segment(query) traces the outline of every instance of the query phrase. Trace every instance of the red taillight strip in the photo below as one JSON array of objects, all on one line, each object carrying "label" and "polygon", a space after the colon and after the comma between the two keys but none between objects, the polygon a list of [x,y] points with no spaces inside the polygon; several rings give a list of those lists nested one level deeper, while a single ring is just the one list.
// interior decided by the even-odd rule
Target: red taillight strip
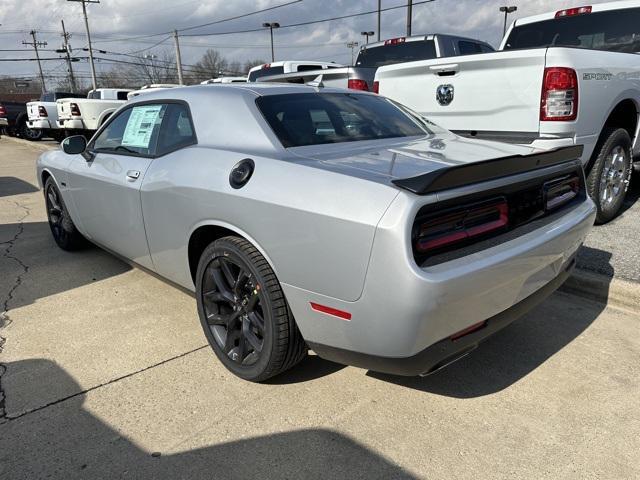
[{"label": "red taillight strip", "polygon": [[351,313],[323,305],[312,302],[310,302],[310,305],[313,310],[322,313],[336,317],[346,321],[350,321],[352,317]]},{"label": "red taillight strip", "polygon": [[479,330],[485,326],[487,322],[485,320],[472,325],[450,336],[450,340],[454,341],[472,333]]},{"label": "red taillight strip", "polygon": [[[422,229],[426,226],[431,227],[445,226],[448,222],[453,222],[452,227],[449,231],[433,238],[420,240],[419,237],[416,243],[416,249],[420,252],[424,252],[475,237],[507,226],[509,222],[508,211],[508,206],[505,200],[494,204],[451,214],[441,218],[437,219],[431,223],[428,222],[422,225]],[[465,222],[470,221],[475,217],[494,213],[498,213],[498,218],[483,224],[465,227]]]}]

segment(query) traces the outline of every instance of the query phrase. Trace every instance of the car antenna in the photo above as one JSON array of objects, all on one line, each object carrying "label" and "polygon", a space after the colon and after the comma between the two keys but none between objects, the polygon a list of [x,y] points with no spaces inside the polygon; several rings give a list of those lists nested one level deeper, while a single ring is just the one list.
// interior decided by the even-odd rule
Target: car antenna
[{"label": "car antenna", "polygon": [[323,74],[320,74],[312,81],[307,84],[307,85],[318,88],[324,88],[323,79]]}]

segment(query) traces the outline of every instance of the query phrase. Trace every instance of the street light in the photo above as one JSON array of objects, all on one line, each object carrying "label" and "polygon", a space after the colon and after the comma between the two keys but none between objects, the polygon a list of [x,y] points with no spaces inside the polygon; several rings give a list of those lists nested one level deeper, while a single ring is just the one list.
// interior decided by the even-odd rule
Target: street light
[{"label": "street light", "polygon": [[506,32],[507,24],[507,20],[508,14],[512,13],[516,11],[517,11],[517,6],[503,6],[499,8],[500,12],[504,12],[505,18],[504,17],[503,37],[505,36]]},{"label": "street light", "polygon": [[354,41],[346,43],[347,47],[351,49],[351,65],[355,64],[354,63],[354,48],[355,48],[360,44],[357,42]]},{"label": "street light", "polygon": [[374,35],[376,33],[373,31],[364,31],[360,33],[362,34],[361,35],[366,37],[366,44],[370,43],[369,42],[369,37]]},{"label": "street light", "polygon": [[261,25],[265,28],[269,28],[270,30],[271,50],[272,62],[275,61],[274,49],[273,34],[273,29],[275,29],[280,28],[280,24],[277,22],[266,22]]}]

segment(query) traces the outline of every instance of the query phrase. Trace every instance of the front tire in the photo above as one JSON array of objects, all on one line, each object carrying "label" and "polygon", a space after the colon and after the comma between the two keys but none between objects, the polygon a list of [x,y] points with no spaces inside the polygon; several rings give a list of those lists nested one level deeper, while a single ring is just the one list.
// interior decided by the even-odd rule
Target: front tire
[{"label": "front tire", "polygon": [[196,293],[199,316],[206,336],[214,352],[227,369],[240,378],[254,382],[260,382],[288,370],[302,360],[307,355],[307,347],[298,329],[275,274],[262,254],[249,242],[239,237],[229,236],[213,242],[204,250],[198,265],[196,281]]},{"label": "front tire", "polygon": [[607,129],[603,134],[603,140],[596,148],[595,159],[587,179],[587,190],[597,207],[596,224],[604,224],[615,218],[622,207],[626,193],[628,189],[632,171],[631,140],[628,132],[623,129]]},{"label": "front tire", "polygon": [[86,246],[86,240],[76,228],[69,214],[61,194],[53,178],[49,177],[45,183],[44,191],[49,225],[56,244],[62,249],[68,251],[78,250]]}]

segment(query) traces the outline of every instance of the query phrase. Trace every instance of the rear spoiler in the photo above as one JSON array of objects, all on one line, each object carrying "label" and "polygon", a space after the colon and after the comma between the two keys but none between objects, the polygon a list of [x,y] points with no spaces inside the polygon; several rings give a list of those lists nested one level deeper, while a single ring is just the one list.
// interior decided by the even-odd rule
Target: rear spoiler
[{"label": "rear spoiler", "polygon": [[492,180],[574,161],[580,158],[583,152],[583,145],[560,148],[530,155],[518,155],[488,160],[462,165],[458,165],[438,170],[414,177],[392,180],[393,184],[417,194],[422,195]]}]

